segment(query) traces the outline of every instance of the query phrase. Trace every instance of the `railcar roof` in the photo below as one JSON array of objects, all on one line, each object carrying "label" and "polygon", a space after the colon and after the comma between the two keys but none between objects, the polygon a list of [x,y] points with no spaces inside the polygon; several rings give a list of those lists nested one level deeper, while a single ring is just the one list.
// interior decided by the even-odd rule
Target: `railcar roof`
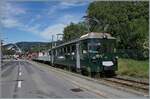
[{"label": "railcar roof", "polygon": [[80,37],[80,39],[94,38],[104,38],[104,36],[106,36],[108,40],[109,39],[116,39],[113,37],[108,33],[100,33],[96,32],[92,32],[87,34],[86,34]]},{"label": "railcar roof", "polygon": [[81,37],[74,40],[72,40],[57,46],[53,48],[53,49],[66,45],[78,42],[82,40],[90,39],[94,38],[98,38],[103,39],[104,37],[104,36],[108,38],[106,39],[116,39],[113,37],[108,33],[99,33],[95,32],[91,32],[89,33],[88,33],[82,36]]}]

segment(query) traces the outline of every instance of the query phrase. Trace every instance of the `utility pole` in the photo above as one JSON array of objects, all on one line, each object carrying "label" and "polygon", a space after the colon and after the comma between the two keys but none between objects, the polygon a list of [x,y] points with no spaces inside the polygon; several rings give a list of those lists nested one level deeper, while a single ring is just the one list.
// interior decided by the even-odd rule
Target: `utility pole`
[{"label": "utility pole", "polygon": [[53,41],[54,35],[52,35],[52,39],[51,43],[52,47],[51,48],[51,65],[53,66],[54,59],[53,50]]},{"label": "utility pole", "polygon": [[2,51],[2,47],[4,43],[3,44],[4,40],[2,39],[6,39],[2,37],[2,34],[4,33],[0,33],[0,65],[1,67],[1,63],[4,61],[2,59],[3,55]]},{"label": "utility pole", "polygon": [[51,40],[52,44],[52,49],[53,47],[53,43],[54,35],[52,35],[52,42]]},{"label": "utility pole", "polygon": [[[2,53],[1,48],[3,44],[1,39],[0,37],[0,66],[1,68],[2,58]],[[1,34],[0,36],[1,37]]]},{"label": "utility pole", "polygon": [[0,33],[0,65],[2,61],[3,52],[2,54],[2,49],[5,50],[1,47],[3,47],[4,41],[5,39],[9,39],[7,38],[2,37],[2,34],[4,34],[4,33]]},{"label": "utility pole", "polygon": [[3,45],[3,40],[0,40],[0,49]]},{"label": "utility pole", "polygon": [[2,40],[0,38],[0,65],[1,67],[2,59],[2,53],[1,49],[3,44]]}]

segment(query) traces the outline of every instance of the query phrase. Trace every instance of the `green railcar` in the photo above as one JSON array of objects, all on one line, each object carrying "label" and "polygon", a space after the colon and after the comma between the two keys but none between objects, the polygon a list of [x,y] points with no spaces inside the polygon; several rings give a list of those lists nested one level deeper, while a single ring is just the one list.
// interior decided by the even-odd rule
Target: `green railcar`
[{"label": "green railcar", "polygon": [[54,47],[49,51],[51,58],[51,64],[54,65],[52,64],[58,65],[64,68],[67,68],[74,71],[79,71],[84,74],[92,75],[101,74],[115,74],[115,72],[117,69],[117,59],[115,55],[115,53],[116,39],[108,34],[109,33],[89,33],[87,34],[82,36],[78,39],[70,41],[71,42],[64,43],[60,45]]}]

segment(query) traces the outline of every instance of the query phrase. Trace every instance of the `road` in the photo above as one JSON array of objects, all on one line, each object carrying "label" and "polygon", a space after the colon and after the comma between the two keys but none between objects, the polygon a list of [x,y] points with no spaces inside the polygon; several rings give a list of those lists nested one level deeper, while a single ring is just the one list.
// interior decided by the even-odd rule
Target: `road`
[{"label": "road", "polygon": [[138,97],[143,98],[149,98],[147,97],[141,96],[136,94],[121,90],[120,90],[104,85],[94,82],[78,77],[71,75],[64,73],[66,72],[57,71],[57,69],[52,69],[52,67],[47,67],[42,65],[35,62],[24,60],[15,60],[8,62],[4,65],[1,68],[1,94],[1,98],[117,98],[134,98]]}]

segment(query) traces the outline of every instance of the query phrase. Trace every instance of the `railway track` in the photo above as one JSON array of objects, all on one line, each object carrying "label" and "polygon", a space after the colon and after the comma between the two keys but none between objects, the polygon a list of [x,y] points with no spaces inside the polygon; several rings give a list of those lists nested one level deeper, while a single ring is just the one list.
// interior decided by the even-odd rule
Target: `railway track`
[{"label": "railway track", "polygon": [[135,80],[128,79],[120,77],[115,77],[111,78],[104,78],[102,79],[108,82],[122,86],[130,87],[141,91],[148,92],[149,90],[149,83],[147,82]]}]

